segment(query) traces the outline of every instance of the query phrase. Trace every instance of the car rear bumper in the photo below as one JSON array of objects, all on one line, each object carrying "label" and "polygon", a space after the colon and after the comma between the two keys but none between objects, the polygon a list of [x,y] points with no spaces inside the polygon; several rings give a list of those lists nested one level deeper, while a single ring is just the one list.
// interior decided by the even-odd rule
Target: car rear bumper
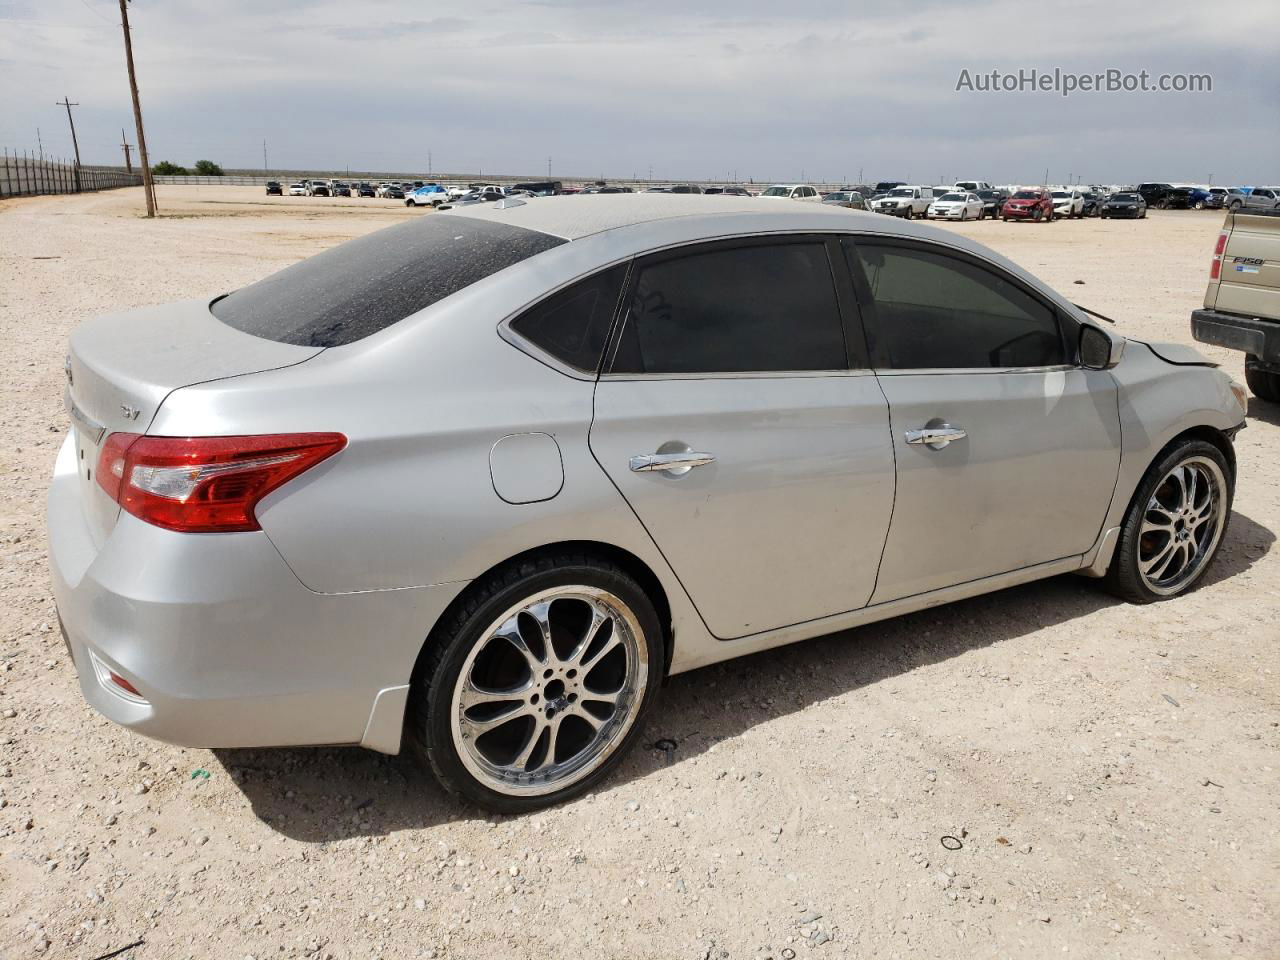
[{"label": "car rear bumper", "polygon": [[1191,321],[1193,337],[1197,341],[1237,350],[1256,356],[1264,363],[1273,365],[1280,364],[1280,322],[1220,312],[1214,310],[1203,309],[1193,311]]},{"label": "car rear bumper", "polygon": [[[375,703],[402,713],[412,669],[427,632],[464,584],[345,594],[317,594],[300,583],[264,533],[182,534],[155,527],[124,513],[98,549],[82,514],[74,446],[68,442],[60,453],[48,499],[49,556],[55,601],[85,700],[104,716],[143,735],[186,746],[237,747],[359,743],[391,753],[399,751],[399,717],[378,716]],[[133,696],[109,679],[114,671],[138,692]]]}]

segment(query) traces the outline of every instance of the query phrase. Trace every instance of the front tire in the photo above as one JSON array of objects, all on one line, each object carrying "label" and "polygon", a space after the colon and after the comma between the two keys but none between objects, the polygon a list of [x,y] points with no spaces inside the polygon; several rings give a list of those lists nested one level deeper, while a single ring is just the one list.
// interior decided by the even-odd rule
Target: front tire
[{"label": "front tire", "polygon": [[616,767],[640,734],[644,718],[657,700],[665,660],[662,629],[652,601],[630,575],[616,565],[589,555],[561,552],[515,563],[490,575],[433,633],[424,663],[414,678],[409,725],[413,741],[443,786],[489,811],[519,813],[550,806],[590,790]]},{"label": "front tire", "polygon": [[1125,518],[1107,580],[1109,590],[1131,603],[1144,604],[1177,596],[1191,589],[1208,569],[1220,547],[1229,520],[1235,480],[1225,455],[1215,445],[1203,440],[1184,440],[1170,447],[1148,471],[1135,494]]}]

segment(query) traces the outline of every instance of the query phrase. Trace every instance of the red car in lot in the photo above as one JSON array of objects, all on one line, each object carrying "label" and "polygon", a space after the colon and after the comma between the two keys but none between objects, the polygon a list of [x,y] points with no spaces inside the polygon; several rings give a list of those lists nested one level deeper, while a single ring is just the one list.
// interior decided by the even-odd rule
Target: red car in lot
[{"label": "red car in lot", "polygon": [[1053,201],[1048,191],[1039,189],[1022,189],[1015,192],[1004,204],[1001,210],[1002,220],[1019,219],[1039,221],[1050,221],[1054,218]]}]

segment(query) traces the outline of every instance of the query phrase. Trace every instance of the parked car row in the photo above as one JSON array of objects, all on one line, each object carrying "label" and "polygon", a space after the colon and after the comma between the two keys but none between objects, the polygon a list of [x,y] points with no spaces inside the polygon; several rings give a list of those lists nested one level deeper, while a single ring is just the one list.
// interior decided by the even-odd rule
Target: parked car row
[{"label": "parked car row", "polygon": [[[1149,209],[1224,209],[1232,211],[1280,210],[1280,187],[1201,187],[1148,181],[1131,188],[1082,186],[1000,188],[982,180],[961,180],[949,185],[914,185],[899,181],[880,181],[873,186],[856,185],[825,192],[808,183],[773,184],[756,193],[743,186],[678,183],[647,187],[645,193],[706,194],[821,203],[903,217],[952,220],[986,219],[1047,221],[1088,217],[1143,219]],[[348,182],[332,179],[307,179],[291,183],[286,190],[290,196],[351,196],[400,200],[411,207],[494,201],[511,197],[577,194],[634,193],[634,187],[597,182],[576,187],[553,180],[520,182],[506,186],[492,183],[443,184],[421,181]],[[266,183],[267,195],[285,195],[283,183],[273,180]]]}]

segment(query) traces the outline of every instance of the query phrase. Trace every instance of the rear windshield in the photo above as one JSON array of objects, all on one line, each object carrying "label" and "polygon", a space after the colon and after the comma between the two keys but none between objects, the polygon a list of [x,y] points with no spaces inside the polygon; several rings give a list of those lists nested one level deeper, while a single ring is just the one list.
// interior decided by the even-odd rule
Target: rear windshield
[{"label": "rear windshield", "polygon": [[329,347],[352,343],[379,331],[492,274],[566,242],[554,236],[501,223],[445,214],[429,216],[360,237],[296,264],[212,303],[213,315],[235,329],[273,341],[306,346]]}]

